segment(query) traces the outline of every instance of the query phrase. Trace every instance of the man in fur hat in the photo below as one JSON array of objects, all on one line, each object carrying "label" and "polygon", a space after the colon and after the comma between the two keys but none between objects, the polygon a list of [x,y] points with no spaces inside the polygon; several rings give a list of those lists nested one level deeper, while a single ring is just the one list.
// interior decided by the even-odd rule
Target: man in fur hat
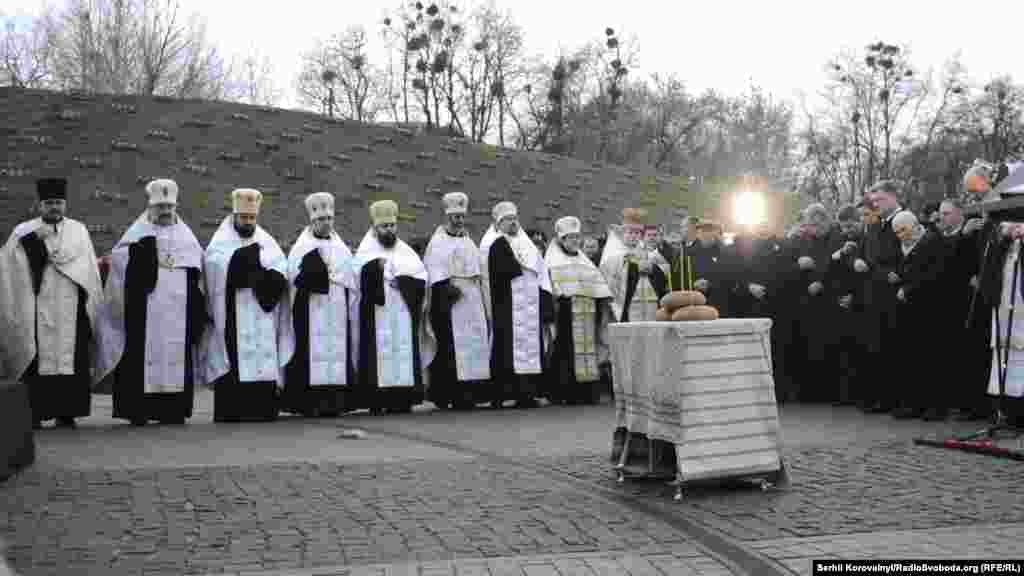
[{"label": "man in fur hat", "polygon": [[603,378],[609,358],[607,339],[607,327],[612,315],[611,303],[613,299],[610,288],[597,266],[580,250],[581,222],[577,217],[567,216],[555,222],[555,240],[550,243],[545,256],[545,262],[550,273],[554,295],[557,299],[556,333],[551,356],[550,390],[548,396],[551,400],[574,404],[582,401],[593,404],[599,401]]},{"label": "man in fur hat", "polygon": [[58,426],[75,427],[75,418],[88,416],[90,412],[92,352],[96,310],[102,300],[102,290],[96,255],[89,233],[84,225],[65,216],[67,208],[67,181],[63,179],[42,179],[37,182],[40,217],[17,225],[0,254],[0,330],[4,341],[0,349],[0,376],[23,379],[28,384],[34,425],[39,429],[43,420],[56,419]]},{"label": "man in fur hat", "polygon": [[105,301],[99,312],[96,383],[114,371],[113,398],[113,417],[129,420],[138,427],[150,420],[179,424],[192,415],[198,353],[207,322],[205,297],[201,291],[203,250],[192,231],[176,213],[179,190],[174,180],[153,180],[146,186],[147,208],[128,229],[111,251],[110,270],[105,286]]},{"label": "man in fur hat", "polygon": [[409,412],[424,399],[423,367],[429,364],[433,357],[433,344],[425,336],[424,309],[428,272],[421,259],[411,247],[397,236],[398,205],[392,200],[382,200],[371,204],[369,211],[372,225],[363,238],[356,252],[354,270],[359,289],[358,320],[358,393],[360,405],[376,411]]},{"label": "man in fur hat", "polygon": [[483,285],[482,265],[480,251],[467,232],[465,222],[469,199],[463,192],[451,192],[442,197],[445,213],[445,223],[437,227],[426,248],[424,260],[429,276],[428,318],[437,342],[437,353],[430,367],[430,400],[439,407],[469,408],[484,399],[487,391],[483,383],[490,380],[490,331]]},{"label": "man in fur hat", "polygon": [[639,321],[654,321],[660,298],[668,292],[669,264],[654,247],[648,247],[642,242],[645,226],[646,211],[627,207],[623,212],[623,224],[621,230],[610,230],[600,266],[614,297],[613,307],[614,321],[622,322]]},{"label": "man in fur hat", "polygon": [[492,401],[493,407],[501,407],[506,399],[514,399],[520,408],[536,407],[536,397],[542,394],[541,388],[544,369],[545,349],[549,339],[548,328],[554,321],[551,280],[544,259],[533,242],[519,225],[517,206],[505,200],[492,208],[493,222],[482,239],[480,249],[486,264],[484,273],[489,294],[493,334],[490,359],[494,387]]},{"label": "man in fur hat", "polygon": [[207,304],[214,321],[206,340],[206,380],[213,383],[215,394],[214,421],[274,420],[278,413],[278,392],[283,382],[283,370],[291,357],[294,345],[290,327],[290,310],[286,300],[287,280],[287,259],[279,245],[257,222],[263,194],[253,189],[237,189],[232,192],[233,212],[223,220],[207,247],[205,261]]},{"label": "man in fur hat", "polygon": [[345,410],[347,392],[354,383],[353,347],[351,312],[358,288],[352,270],[353,254],[334,229],[335,213],[335,199],[331,193],[319,192],[307,196],[305,205],[310,222],[290,250],[288,261],[289,298],[294,336],[294,353],[287,367],[285,383],[281,401],[284,410],[313,417],[334,416]]}]

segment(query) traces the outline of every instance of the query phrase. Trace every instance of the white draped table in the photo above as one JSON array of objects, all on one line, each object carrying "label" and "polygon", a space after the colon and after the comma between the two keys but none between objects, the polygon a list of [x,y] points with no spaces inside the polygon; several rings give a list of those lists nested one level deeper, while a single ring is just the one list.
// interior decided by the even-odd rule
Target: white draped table
[{"label": "white draped table", "polygon": [[609,331],[613,362],[616,420],[612,457],[621,482],[628,476],[672,478],[677,488],[676,499],[681,498],[684,484],[690,481],[743,477],[760,478],[762,487],[786,484],[786,474],[781,455],[781,436],[772,374],[769,319],[723,319],[699,322],[640,322],[611,324]]}]

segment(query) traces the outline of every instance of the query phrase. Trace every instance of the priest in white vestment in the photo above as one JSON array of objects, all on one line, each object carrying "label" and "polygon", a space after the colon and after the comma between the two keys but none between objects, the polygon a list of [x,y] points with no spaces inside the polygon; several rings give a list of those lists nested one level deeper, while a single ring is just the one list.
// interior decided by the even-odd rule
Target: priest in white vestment
[{"label": "priest in white vestment", "polygon": [[670,265],[654,247],[646,247],[643,243],[645,210],[626,208],[623,212],[623,224],[620,230],[610,229],[600,265],[614,297],[613,310],[615,321],[622,322],[654,321],[660,298],[668,292]]},{"label": "priest in white vestment", "polygon": [[34,426],[39,429],[42,421],[56,419],[58,426],[75,427],[75,418],[88,416],[90,412],[92,355],[96,310],[102,298],[102,289],[96,254],[87,229],[82,223],[66,217],[67,203],[67,180],[52,178],[37,181],[40,217],[20,224],[16,227],[0,253],[0,331],[3,335],[3,343],[0,347],[0,377],[23,380],[28,386]]},{"label": "priest in white vestment", "polygon": [[282,399],[282,410],[313,417],[335,416],[346,410],[348,393],[354,381],[354,356],[352,331],[357,328],[352,322],[351,307],[356,301],[357,286],[353,274],[353,256],[349,248],[334,229],[335,213],[335,199],[331,193],[319,192],[307,196],[305,205],[310,221],[291,249],[288,258],[288,277],[291,312],[295,346],[292,358],[288,365]]},{"label": "priest in white vestment", "polygon": [[442,197],[445,213],[445,223],[436,229],[425,248],[424,261],[429,274],[428,307],[429,324],[436,340],[436,353],[429,367],[430,379],[429,400],[439,407],[446,408],[466,409],[485,399],[489,391],[486,385],[490,378],[490,331],[484,292],[480,250],[466,231],[465,221],[469,200],[467,195],[461,192],[451,192]]},{"label": "priest in white vestment", "polygon": [[148,209],[137,218],[114,247],[109,258],[110,267],[104,287],[105,298],[98,315],[95,383],[113,373],[113,417],[128,420],[139,427],[154,419],[163,423],[181,424],[192,415],[198,360],[204,331],[208,322],[205,298],[201,290],[203,250],[192,231],[176,213],[179,190],[173,179],[152,180],[146,187]]},{"label": "priest in white vestment", "polygon": [[607,341],[607,327],[612,318],[612,293],[601,271],[580,249],[581,239],[581,221],[573,215],[558,220],[555,224],[555,237],[546,249],[545,262],[550,274],[553,293],[556,300],[556,333],[551,355],[548,398],[554,402],[573,404],[583,402],[595,404],[600,400],[601,391],[608,383],[609,365],[609,351]]},{"label": "priest in white vestment", "polygon": [[505,400],[515,400],[518,407],[527,408],[537,406],[536,398],[544,395],[543,382],[547,346],[555,317],[551,281],[543,256],[519,225],[517,207],[512,202],[499,202],[492,210],[493,222],[481,241],[480,251],[485,263],[484,272],[492,317],[491,373],[492,377],[492,406],[501,407]]},{"label": "priest in white vestment", "polygon": [[357,403],[374,411],[407,412],[425,399],[423,369],[433,359],[433,343],[426,335],[424,306],[428,274],[422,260],[409,245],[397,237],[398,205],[392,200],[381,200],[369,206],[371,225],[357,249],[354,260],[354,274],[358,284],[359,302],[354,326],[358,326]]},{"label": "priest in white vestment", "polygon": [[213,319],[213,325],[207,332],[205,351],[205,378],[214,388],[214,420],[218,422],[274,420],[279,412],[278,393],[283,383],[283,371],[292,355],[294,345],[287,296],[287,259],[279,245],[257,222],[263,195],[256,189],[237,189],[232,192],[233,213],[223,220],[207,247],[205,261],[207,307]]}]

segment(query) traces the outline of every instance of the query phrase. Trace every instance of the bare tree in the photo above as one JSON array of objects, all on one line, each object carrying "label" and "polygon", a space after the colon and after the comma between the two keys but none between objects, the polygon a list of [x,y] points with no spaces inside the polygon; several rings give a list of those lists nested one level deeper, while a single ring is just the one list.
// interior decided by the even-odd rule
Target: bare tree
[{"label": "bare tree", "polygon": [[275,81],[274,67],[268,56],[261,55],[254,46],[246,56],[233,66],[233,80],[231,90],[230,99],[253,105],[266,106],[276,106],[282,98],[282,93]]},{"label": "bare tree", "polygon": [[701,133],[715,109],[716,99],[711,96],[696,98],[687,93],[683,82],[674,76],[662,76],[654,74],[649,85],[645,83],[636,87],[636,98],[650,144],[648,162],[656,168],[680,175],[688,157],[699,152],[704,144]]},{"label": "bare tree", "polygon": [[302,59],[302,66],[295,84],[298,98],[301,104],[307,107],[318,108],[322,114],[331,117],[335,116],[336,99],[335,90],[337,85],[338,65],[336,54],[331,45],[323,40],[317,40],[314,47],[303,54]]},{"label": "bare tree", "polygon": [[370,65],[367,55],[367,39],[364,28],[352,27],[342,34],[324,41],[318,40],[313,48],[303,55],[303,65],[296,82],[296,88],[301,102],[306,106],[319,108],[323,114],[330,116],[338,115],[345,118],[363,122],[373,121],[381,107],[378,97],[380,73]]},{"label": "bare tree", "polygon": [[94,92],[127,93],[202,98],[223,98],[228,84],[228,68],[219,50],[207,39],[204,21],[198,15],[182,16],[177,0],[70,0],[55,22],[51,43],[54,84],[61,89],[76,89]]},{"label": "bare tree", "polygon": [[16,19],[12,17],[0,17],[0,84],[21,88],[40,88],[49,87],[53,80],[52,70],[56,28],[53,12],[47,7],[44,12],[37,17],[27,21]]}]

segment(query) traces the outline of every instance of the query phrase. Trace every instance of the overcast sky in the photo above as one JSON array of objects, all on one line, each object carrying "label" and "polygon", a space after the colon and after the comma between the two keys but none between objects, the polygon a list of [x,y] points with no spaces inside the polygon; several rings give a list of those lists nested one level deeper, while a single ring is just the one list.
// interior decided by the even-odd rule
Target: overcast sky
[{"label": "overcast sky", "polygon": [[[1019,82],[1024,81],[1024,3],[1019,0],[956,2],[946,3],[918,0],[778,0],[774,2],[726,0],[630,0],[616,3],[606,0],[494,0],[499,10],[508,11],[523,28],[527,52],[549,58],[601,36],[608,25],[624,36],[636,36],[639,52],[639,74],[675,73],[697,92],[711,87],[733,95],[754,83],[783,98],[794,99],[802,92],[812,96],[824,84],[824,61],[843,48],[860,48],[878,39],[891,43],[910,42],[916,65],[938,68],[958,50],[971,78],[983,82],[1002,74],[1010,74]],[[399,4],[399,0],[288,0],[284,2],[258,2],[230,0],[179,0],[186,12],[196,11],[206,18],[210,35],[226,52],[242,54],[254,47],[272,59],[278,80],[288,97],[285,106],[294,102],[292,84],[299,67],[299,54],[310,46],[314,38],[328,36],[356,23],[364,25],[375,44],[378,63],[384,58],[378,33],[383,16]],[[40,4],[39,0],[4,0],[4,11],[34,11]]]}]

